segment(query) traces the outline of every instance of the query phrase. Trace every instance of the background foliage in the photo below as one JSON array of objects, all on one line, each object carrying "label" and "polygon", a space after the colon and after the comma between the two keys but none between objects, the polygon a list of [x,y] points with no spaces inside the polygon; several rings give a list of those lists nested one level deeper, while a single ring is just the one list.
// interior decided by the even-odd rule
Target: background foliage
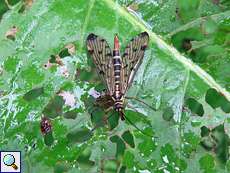
[{"label": "background foliage", "polygon": [[[23,169],[25,173],[50,172],[61,173],[59,172],[154,172],[159,173],[198,172],[230,172],[229,156],[230,90],[229,46],[230,4],[228,0],[142,0],[138,1],[86,0],[39,0],[11,1],[0,1],[0,14],[1,18],[0,29],[0,111],[1,135],[0,146],[2,150],[21,150],[23,155]],[[94,97],[95,91],[103,91],[103,86],[98,79],[92,62],[87,55],[85,44],[85,40],[88,34],[92,32],[103,36],[112,46],[114,33],[118,33],[121,41],[122,50],[131,38],[144,30],[150,34],[150,44],[141,66],[127,95],[140,98],[158,110],[154,111],[144,105],[131,100],[127,100],[139,113],[127,108],[126,115],[133,124],[128,121],[121,122],[113,112],[108,124],[103,123],[104,114],[103,109],[94,107]],[[44,136],[40,130],[40,123],[43,116],[48,117],[52,125],[52,131]],[[90,133],[95,126],[99,128]]]}]

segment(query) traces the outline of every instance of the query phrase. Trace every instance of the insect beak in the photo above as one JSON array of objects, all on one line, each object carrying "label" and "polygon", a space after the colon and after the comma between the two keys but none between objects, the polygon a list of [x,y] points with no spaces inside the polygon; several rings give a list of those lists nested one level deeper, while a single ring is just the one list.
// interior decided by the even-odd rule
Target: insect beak
[{"label": "insect beak", "polygon": [[120,48],[119,41],[117,33],[114,38],[114,50],[119,50]]},{"label": "insect beak", "polygon": [[122,109],[119,113],[122,121],[126,120],[125,119],[125,115]]}]

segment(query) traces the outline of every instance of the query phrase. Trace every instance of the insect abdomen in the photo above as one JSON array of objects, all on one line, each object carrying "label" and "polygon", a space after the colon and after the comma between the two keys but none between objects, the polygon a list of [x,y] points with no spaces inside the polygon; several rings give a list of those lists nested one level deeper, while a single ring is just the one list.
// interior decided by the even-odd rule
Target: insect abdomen
[{"label": "insect abdomen", "polygon": [[120,88],[121,82],[120,83],[121,79],[121,58],[119,54],[119,50],[114,50],[113,53],[113,57],[114,73],[115,84],[114,87],[115,87],[114,90],[114,94],[113,94],[116,101],[119,101],[120,100],[122,95],[121,94],[121,86]]}]

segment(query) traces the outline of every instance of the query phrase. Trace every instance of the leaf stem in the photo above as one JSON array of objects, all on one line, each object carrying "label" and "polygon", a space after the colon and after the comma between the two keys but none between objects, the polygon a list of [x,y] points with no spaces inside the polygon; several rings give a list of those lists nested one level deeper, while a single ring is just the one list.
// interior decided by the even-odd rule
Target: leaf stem
[{"label": "leaf stem", "polygon": [[90,3],[88,10],[88,11],[85,18],[84,22],[83,27],[80,34],[80,52],[82,50],[84,42],[84,37],[85,33],[89,20],[93,6],[94,6],[95,0],[90,0],[89,5]]}]

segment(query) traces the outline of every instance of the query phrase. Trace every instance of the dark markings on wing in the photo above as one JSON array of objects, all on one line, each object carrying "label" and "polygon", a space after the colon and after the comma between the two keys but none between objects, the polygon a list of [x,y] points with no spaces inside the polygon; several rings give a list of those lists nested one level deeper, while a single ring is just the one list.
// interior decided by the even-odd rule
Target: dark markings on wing
[{"label": "dark markings on wing", "polygon": [[112,94],[114,89],[113,85],[114,87],[113,73],[114,73],[112,61],[112,52],[106,40],[92,33],[88,35],[87,40],[87,48],[89,53],[93,59],[93,61],[97,69],[99,75],[103,81],[107,88],[107,89],[112,96]]},{"label": "dark markings on wing", "polygon": [[126,46],[124,54],[122,56],[122,64],[121,75],[122,89],[122,93],[125,94],[125,93],[130,86],[133,80],[135,74],[137,70],[141,63],[144,56],[145,48],[146,50],[149,40],[149,36],[147,32],[142,32],[131,40],[127,46]]}]

